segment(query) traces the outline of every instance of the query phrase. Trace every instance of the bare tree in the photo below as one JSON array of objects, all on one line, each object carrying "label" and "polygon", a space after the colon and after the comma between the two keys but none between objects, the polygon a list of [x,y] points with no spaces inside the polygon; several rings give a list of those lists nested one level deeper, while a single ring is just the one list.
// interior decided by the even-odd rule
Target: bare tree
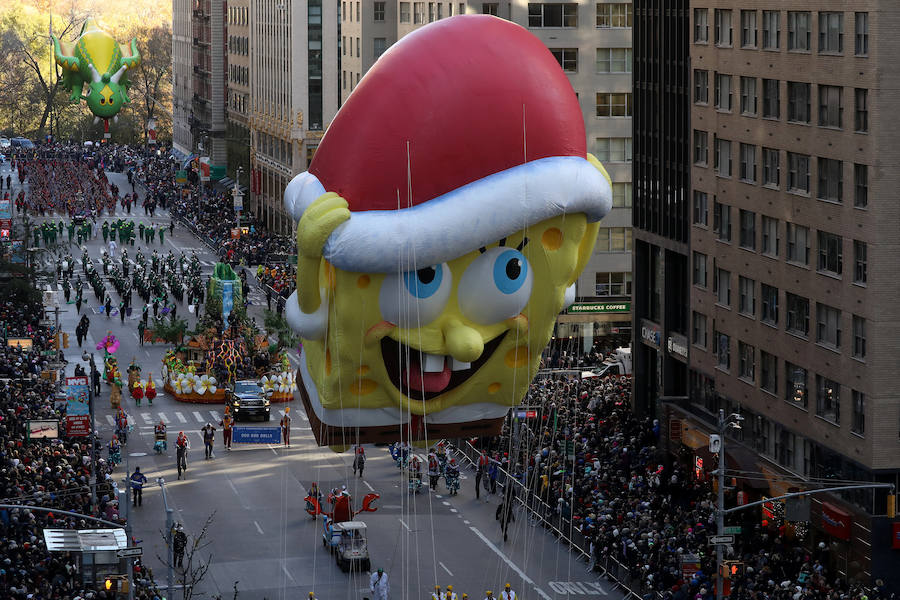
[{"label": "bare tree", "polygon": [[[180,568],[170,564],[167,557],[156,556],[165,567],[171,567],[181,572],[181,576],[178,580],[182,585],[182,600],[190,600],[194,598],[195,590],[205,578],[209,570],[213,558],[210,554],[205,560],[201,554],[212,542],[207,537],[216,514],[214,510],[207,518],[199,533],[186,545],[183,562],[184,567]],[[164,542],[169,543],[170,538],[166,531],[161,531]],[[174,542],[174,532],[169,532],[173,534],[171,538]]]}]

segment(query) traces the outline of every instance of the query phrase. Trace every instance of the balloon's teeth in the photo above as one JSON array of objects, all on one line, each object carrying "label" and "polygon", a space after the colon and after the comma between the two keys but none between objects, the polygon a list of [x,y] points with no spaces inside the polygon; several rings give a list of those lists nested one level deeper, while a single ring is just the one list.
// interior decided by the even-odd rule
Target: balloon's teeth
[{"label": "balloon's teeth", "polygon": [[445,359],[445,355],[437,355],[422,353],[424,358],[423,371],[426,372],[442,372],[444,369]]}]

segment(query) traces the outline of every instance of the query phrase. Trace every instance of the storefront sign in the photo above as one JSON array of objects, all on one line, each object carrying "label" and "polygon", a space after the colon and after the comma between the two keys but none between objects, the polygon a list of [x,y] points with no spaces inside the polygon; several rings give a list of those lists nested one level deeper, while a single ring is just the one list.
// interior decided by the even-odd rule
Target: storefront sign
[{"label": "storefront sign", "polygon": [[685,359],[688,359],[688,345],[686,336],[676,333],[671,333],[667,340],[667,348],[669,353]]},{"label": "storefront sign", "polygon": [[829,503],[822,503],[822,507],[821,516],[823,529],[828,533],[833,536],[846,541],[850,540],[852,518],[850,514]]},{"label": "storefront sign", "polygon": [[258,444],[277,444],[281,443],[281,429],[277,426],[265,426],[261,427],[245,426],[235,426],[233,429],[233,443]]},{"label": "storefront sign", "polygon": [[87,376],[83,377],[66,377],[66,396],[67,400],[66,413],[66,434],[72,436],[86,436],[90,434],[89,382]]},{"label": "storefront sign", "polygon": [[585,313],[626,313],[630,312],[630,302],[604,303],[579,303],[571,305],[566,312],[572,314]]},{"label": "storefront sign", "polygon": [[661,334],[660,327],[651,321],[643,320],[641,322],[641,339],[645,342],[657,348],[660,348]]}]

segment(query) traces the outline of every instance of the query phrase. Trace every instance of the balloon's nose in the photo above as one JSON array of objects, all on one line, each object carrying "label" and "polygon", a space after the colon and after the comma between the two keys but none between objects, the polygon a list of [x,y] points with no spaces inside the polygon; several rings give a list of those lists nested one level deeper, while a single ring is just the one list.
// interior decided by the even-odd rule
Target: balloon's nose
[{"label": "balloon's nose", "polygon": [[454,358],[462,362],[471,362],[478,359],[481,355],[484,349],[484,342],[479,332],[457,320],[450,320],[442,328],[445,342],[448,353]]}]

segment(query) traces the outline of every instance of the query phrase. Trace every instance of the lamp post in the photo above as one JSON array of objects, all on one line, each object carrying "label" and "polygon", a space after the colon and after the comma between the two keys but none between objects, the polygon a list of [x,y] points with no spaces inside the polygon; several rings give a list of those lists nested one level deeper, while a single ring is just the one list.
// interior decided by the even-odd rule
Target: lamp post
[{"label": "lamp post", "polygon": [[242,166],[239,166],[237,170],[235,183],[232,192],[234,209],[237,214],[237,228],[240,229],[241,225],[241,214],[243,210],[243,194],[240,189],[239,183],[243,170]]},{"label": "lamp post", "polygon": [[[718,477],[717,509],[716,514],[718,536],[724,535],[724,525],[725,509],[724,502],[725,480],[725,433],[730,428],[741,429],[740,423],[745,419],[739,414],[733,413],[726,418],[724,410],[720,408],[718,416],[717,429],[718,434],[719,454],[717,473]],[[722,571],[723,553],[723,544],[716,544],[717,575],[716,580],[716,600],[723,600],[724,584]],[[714,442],[711,438],[711,447]]]},{"label": "lamp post", "polygon": [[94,358],[94,354],[86,351],[82,353],[82,360],[90,365],[89,383],[88,387],[89,409],[91,424],[91,432],[90,436],[91,450],[91,479],[90,483],[91,495],[91,506],[92,514],[96,509],[96,503],[97,499],[96,490],[96,430],[95,419],[94,396],[94,379],[96,368]]}]

